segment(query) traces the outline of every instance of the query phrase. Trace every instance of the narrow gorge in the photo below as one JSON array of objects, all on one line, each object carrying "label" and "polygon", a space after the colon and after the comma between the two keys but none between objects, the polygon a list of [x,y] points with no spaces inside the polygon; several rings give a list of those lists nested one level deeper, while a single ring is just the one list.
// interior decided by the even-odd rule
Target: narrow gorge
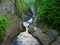
[{"label": "narrow gorge", "polygon": [[[53,7],[53,5],[52,6],[53,8],[50,10],[51,7],[50,6],[51,6],[50,3],[51,2],[51,4],[55,4],[54,6],[55,6],[56,4],[55,4],[55,0],[51,0],[51,1],[49,0],[44,1],[44,0],[41,0],[41,2],[40,2],[40,0],[0,0],[0,45],[60,45],[60,32],[56,30],[58,30],[57,27],[55,27],[56,29],[50,28],[50,26],[51,24],[49,24],[49,22],[51,18],[59,18],[58,20],[56,19],[57,21],[59,21],[60,17],[58,17],[56,16],[56,17],[54,17],[53,16],[51,17],[52,14],[54,13],[55,14],[56,12],[54,12],[52,13],[52,11],[51,11],[53,9],[53,11],[55,11],[56,8],[55,7]],[[51,11],[52,14],[51,15],[48,15],[48,13],[51,14],[49,13]],[[48,21],[49,27],[47,26],[47,24],[46,24],[47,22],[46,21]],[[58,24],[60,24],[60,23],[58,23],[55,21],[55,19],[54,20],[57,24],[55,26]],[[60,8],[58,8],[58,7],[60,3],[59,3],[57,7],[59,10]],[[43,22],[40,24],[40,21],[42,21],[43,20]],[[47,9],[47,7],[50,7],[50,8]],[[58,14],[59,12],[56,10],[58,13],[57,14]],[[56,1],[56,2],[59,2],[59,1]],[[46,20],[48,18],[49,20]],[[47,6],[45,7],[45,5]],[[45,13],[47,13],[46,15]],[[53,27],[52,25],[51,27]],[[44,14],[45,14],[45,17]],[[55,24],[55,23],[52,23]],[[58,26],[59,29],[59,26]],[[43,2],[41,3],[41,2]],[[46,10],[44,11],[44,10]],[[40,19],[42,19],[40,20]],[[51,21],[51,22],[53,22]],[[50,1],[50,2],[49,1]],[[40,2],[40,3],[39,2]],[[46,3],[47,2],[47,3]],[[47,5],[46,5],[47,4]],[[48,10],[48,11],[47,11]],[[45,11],[46,11],[46,12]],[[43,15],[42,14],[43,14]],[[51,18],[50,17],[51,17]],[[49,18],[50,18],[50,19]],[[53,20],[53,19],[52,20]],[[45,21],[45,22],[44,21]]]}]

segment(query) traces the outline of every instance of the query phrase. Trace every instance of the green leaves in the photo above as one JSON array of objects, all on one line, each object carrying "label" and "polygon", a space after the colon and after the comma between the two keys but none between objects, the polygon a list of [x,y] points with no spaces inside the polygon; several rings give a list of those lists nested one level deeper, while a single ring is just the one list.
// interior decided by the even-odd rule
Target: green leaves
[{"label": "green leaves", "polygon": [[28,4],[35,3],[35,0],[24,0],[24,3],[30,5]]},{"label": "green leaves", "polygon": [[23,1],[19,0],[15,0],[17,1],[14,3],[16,3],[16,7],[18,11],[22,12],[26,6]]},{"label": "green leaves", "polygon": [[50,26],[51,26],[55,29],[56,29],[60,30],[60,0],[39,0],[41,1],[37,0],[35,4],[36,8],[35,6],[36,12],[37,17],[38,15],[38,19],[37,23],[40,24],[42,22],[44,22],[45,24],[45,21],[47,25]]},{"label": "green leaves", "polygon": [[8,19],[1,14],[0,15],[0,36],[3,36],[5,31],[5,27],[6,27],[8,23]]}]

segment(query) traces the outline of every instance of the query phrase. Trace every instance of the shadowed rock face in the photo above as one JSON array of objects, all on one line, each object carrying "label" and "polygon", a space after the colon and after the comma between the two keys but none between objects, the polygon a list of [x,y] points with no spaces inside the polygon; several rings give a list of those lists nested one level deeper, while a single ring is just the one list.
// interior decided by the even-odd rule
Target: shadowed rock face
[{"label": "shadowed rock face", "polygon": [[2,45],[10,45],[10,44],[12,41],[19,33],[24,31],[23,28],[22,24],[16,23],[17,24],[12,24],[6,28],[5,35],[1,38],[3,38],[3,40],[1,44]]}]

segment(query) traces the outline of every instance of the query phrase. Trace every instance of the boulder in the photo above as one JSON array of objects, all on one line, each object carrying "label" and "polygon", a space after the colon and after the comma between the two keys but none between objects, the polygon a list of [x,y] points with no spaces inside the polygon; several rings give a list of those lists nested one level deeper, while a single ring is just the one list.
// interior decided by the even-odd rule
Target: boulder
[{"label": "boulder", "polygon": [[50,40],[46,34],[42,33],[42,29],[41,31],[39,28],[32,26],[30,26],[29,30],[29,34],[30,33],[35,37],[38,39],[39,39],[40,43],[44,45],[49,45],[50,41]]},{"label": "boulder", "polygon": [[[47,33],[43,33],[43,32],[44,31],[39,28],[31,25],[29,28],[29,33],[33,35],[35,37],[44,45],[49,45],[53,44],[54,45],[54,44],[57,45],[60,43],[60,38],[59,34],[56,30],[50,29],[49,29]],[[58,38],[58,36],[59,36],[59,37]],[[56,43],[57,44],[55,44],[55,43]]]}]

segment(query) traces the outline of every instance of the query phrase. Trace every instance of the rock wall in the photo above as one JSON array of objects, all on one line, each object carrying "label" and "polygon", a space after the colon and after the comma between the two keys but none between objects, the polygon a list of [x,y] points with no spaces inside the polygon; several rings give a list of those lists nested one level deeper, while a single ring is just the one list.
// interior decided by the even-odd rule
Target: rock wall
[{"label": "rock wall", "polygon": [[42,42],[42,45],[60,45],[60,36],[58,32],[56,30],[50,29],[49,30],[47,33],[43,33],[43,31],[39,28],[32,26],[30,26],[29,33],[33,35],[35,37],[40,41],[41,44]]},{"label": "rock wall", "polygon": [[[12,42],[13,39],[16,37],[20,32],[24,31],[22,23],[20,19],[17,19],[18,20],[18,22],[17,21],[13,23],[11,22],[11,23],[9,21],[10,25],[5,29],[5,35],[4,36],[0,38],[1,39],[0,42],[1,44],[0,45],[10,45],[11,42]],[[8,18],[11,18],[11,17],[15,19],[17,18],[20,18],[15,15],[15,4],[14,4],[15,3],[15,0],[1,0],[1,3],[0,3],[0,13],[2,13],[5,14]],[[15,17],[15,18],[14,17]]]},{"label": "rock wall", "polygon": [[8,16],[15,14],[15,5],[14,7],[15,0],[1,0],[0,7],[0,13],[3,13]]}]

